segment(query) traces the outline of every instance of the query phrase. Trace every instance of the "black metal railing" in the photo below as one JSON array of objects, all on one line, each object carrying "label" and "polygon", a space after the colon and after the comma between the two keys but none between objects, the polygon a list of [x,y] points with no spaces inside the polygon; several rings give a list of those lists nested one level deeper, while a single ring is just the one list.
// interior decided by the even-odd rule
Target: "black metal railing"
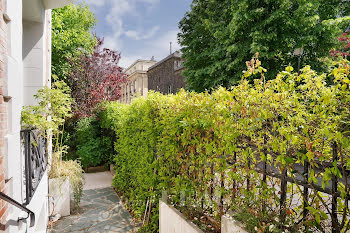
[{"label": "black metal railing", "polygon": [[[345,165],[341,166],[338,162],[337,166],[340,171],[342,178],[332,175],[332,179],[322,188],[322,177],[317,177],[317,182],[315,183],[308,181],[311,166],[309,162],[305,160],[304,164],[300,163],[295,163],[289,170],[293,170],[293,176],[288,176],[288,172],[286,168],[282,169],[271,164],[267,164],[266,160],[263,162],[259,156],[256,158],[257,162],[252,166],[251,162],[248,158],[248,169],[253,170],[261,174],[263,182],[266,184],[266,177],[272,177],[280,180],[280,201],[279,205],[280,211],[280,218],[282,222],[285,217],[286,201],[288,192],[287,189],[288,183],[292,183],[304,187],[302,199],[303,203],[302,218],[300,221],[304,221],[307,217],[308,213],[309,199],[309,191],[314,190],[329,195],[331,199],[329,204],[331,211],[330,217],[331,223],[331,233],[341,233],[341,227],[339,226],[338,205],[338,198],[341,198],[341,193],[338,188],[340,183],[348,192],[350,184],[346,181],[350,179],[350,172]],[[320,174],[326,170],[324,169],[334,167],[338,160],[338,145],[334,142],[332,146],[332,161],[325,162],[321,162],[315,159],[313,169],[316,174]],[[235,153],[232,160],[228,161],[228,164],[233,165],[237,163],[237,154]],[[250,177],[246,176],[247,189],[249,190],[250,186]],[[350,193],[345,193],[345,202],[350,201]],[[233,190],[237,189],[236,182],[233,182]],[[250,145],[253,151],[257,151],[257,147]],[[267,156],[267,149],[265,146],[263,153]],[[242,149],[246,149],[248,147],[237,146]],[[238,167],[244,167],[244,165],[235,165]],[[220,187],[224,187],[223,183]]]},{"label": "black metal railing", "polygon": [[[14,200],[12,198],[1,192],[0,193],[0,199],[2,199],[7,202],[14,206],[15,206],[23,211],[25,211],[28,215],[29,218],[30,216],[30,227],[33,227],[35,223],[35,214],[30,210],[21,204]],[[19,221],[22,220],[26,220],[24,219],[18,219]]]},{"label": "black metal railing", "polygon": [[29,130],[21,130],[21,140],[23,143],[24,149],[25,167],[24,171],[25,187],[25,199],[24,204],[27,205],[29,204],[42,178],[47,167],[48,160],[47,147],[47,141],[42,132],[41,131],[34,129]]}]

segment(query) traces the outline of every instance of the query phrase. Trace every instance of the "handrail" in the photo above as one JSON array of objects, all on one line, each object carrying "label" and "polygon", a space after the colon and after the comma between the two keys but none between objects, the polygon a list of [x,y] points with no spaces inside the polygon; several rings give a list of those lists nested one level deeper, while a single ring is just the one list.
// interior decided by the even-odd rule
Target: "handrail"
[{"label": "handrail", "polygon": [[33,212],[27,208],[10,197],[5,194],[1,192],[0,193],[0,199],[2,199],[7,202],[15,206],[25,212],[29,214],[27,215],[30,216],[30,227],[33,227],[35,223],[35,216],[34,212]]}]

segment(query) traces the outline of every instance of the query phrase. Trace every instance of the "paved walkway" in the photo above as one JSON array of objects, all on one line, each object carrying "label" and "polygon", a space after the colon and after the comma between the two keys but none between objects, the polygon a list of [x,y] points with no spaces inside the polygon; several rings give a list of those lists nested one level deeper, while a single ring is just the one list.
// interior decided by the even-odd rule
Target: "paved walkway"
[{"label": "paved walkway", "polygon": [[112,187],[111,186],[113,178],[113,177],[109,171],[105,171],[107,172],[90,173],[86,173],[84,174],[85,182],[83,189],[86,190],[96,189]]},{"label": "paved walkway", "polygon": [[111,187],[112,177],[109,172],[104,172],[102,173],[86,174],[85,184],[79,213],[78,214],[67,217],[61,219],[55,224],[52,232],[57,233],[64,233],[69,232],[80,233],[91,232],[95,233],[110,232],[117,232],[126,233],[137,232],[131,217],[126,209],[124,209],[119,198]]}]

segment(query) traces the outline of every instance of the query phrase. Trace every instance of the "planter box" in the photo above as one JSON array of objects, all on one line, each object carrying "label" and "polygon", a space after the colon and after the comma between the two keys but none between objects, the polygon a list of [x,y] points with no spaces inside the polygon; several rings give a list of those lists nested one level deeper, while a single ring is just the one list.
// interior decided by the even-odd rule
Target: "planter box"
[{"label": "planter box", "polygon": [[106,165],[100,165],[102,166],[89,167],[86,169],[85,170],[86,173],[93,173],[104,172],[109,170],[107,166],[106,168]]},{"label": "planter box", "polygon": [[71,191],[69,179],[67,178],[57,178],[53,179],[49,179],[49,191],[50,201],[49,210],[49,214],[53,216],[59,214],[64,217],[65,216],[69,216],[70,214],[70,195]]},{"label": "planter box", "polygon": [[203,233],[196,225],[189,221],[184,218],[184,217],[178,210],[171,206],[160,200],[159,203],[159,225],[160,233]]},{"label": "planter box", "polygon": [[[160,233],[203,233],[203,231],[198,228],[195,224],[188,220],[176,209],[174,207],[167,204],[161,200],[159,202],[159,225]],[[232,218],[228,216],[224,215],[221,219],[221,233],[248,233],[243,227],[243,225]]]}]

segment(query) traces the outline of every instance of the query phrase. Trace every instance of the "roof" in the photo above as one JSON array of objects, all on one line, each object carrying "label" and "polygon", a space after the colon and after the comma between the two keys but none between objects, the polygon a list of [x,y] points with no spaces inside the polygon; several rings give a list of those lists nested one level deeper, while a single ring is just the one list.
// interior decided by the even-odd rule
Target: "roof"
[{"label": "roof", "polygon": [[131,64],[133,65],[131,65],[125,69],[125,72],[131,68],[136,64],[140,62],[152,63],[157,61],[151,60],[146,60],[138,59],[133,63]]},{"label": "roof", "polygon": [[183,57],[182,56],[182,55],[179,51],[175,51],[175,52],[171,54],[165,58],[155,64],[148,69],[149,70],[150,70],[158,66],[168,60],[174,57],[179,58]]}]

